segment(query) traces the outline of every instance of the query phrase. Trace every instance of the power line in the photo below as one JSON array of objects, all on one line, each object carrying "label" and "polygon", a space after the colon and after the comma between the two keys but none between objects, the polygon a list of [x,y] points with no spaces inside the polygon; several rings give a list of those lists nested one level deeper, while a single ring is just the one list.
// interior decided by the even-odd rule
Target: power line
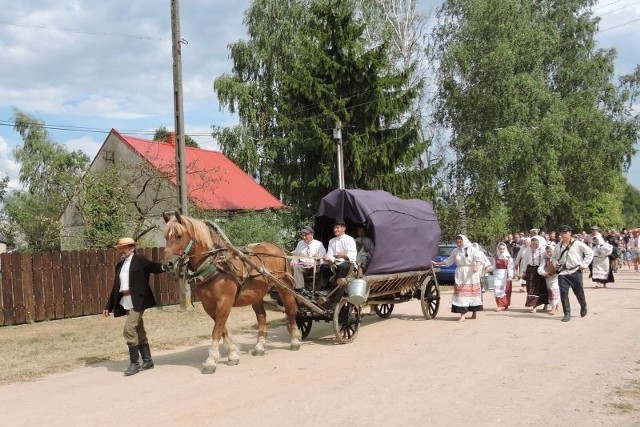
[{"label": "power line", "polygon": [[[55,130],[71,132],[77,132],[92,133],[107,134],[111,133],[111,129],[97,128],[67,125],[43,124],[39,122],[30,122],[29,125],[38,125],[44,129],[51,130]],[[118,132],[129,135],[152,136],[155,134],[156,130],[138,130],[118,129]],[[11,127],[16,126],[13,122],[6,120],[0,120],[0,126]],[[186,132],[187,135],[192,136],[211,136],[211,133],[192,133]]]},{"label": "power line", "polygon": [[640,18],[637,18],[632,20],[624,22],[620,24],[615,25],[602,30],[600,30],[599,29],[598,34],[603,32],[618,28],[635,22],[640,21]]},{"label": "power line", "polygon": [[614,13],[619,11],[636,5],[640,3],[639,1],[636,1],[636,2],[625,5],[613,10],[608,11],[598,15],[599,16],[601,17],[609,14]]},{"label": "power line", "polygon": [[142,40],[148,40],[170,41],[172,40],[156,36],[141,35],[118,33],[103,32],[62,28],[50,26],[41,26],[32,24],[16,23],[0,21],[0,25],[12,26],[24,28],[32,28],[44,30],[50,30],[70,33],[91,35],[109,37],[115,36],[116,37],[130,38]]},{"label": "power line", "polygon": [[601,9],[606,7],[620,2],[624,0],[616,0],[606,4],[600,5],[592,9],[593,11]]}]

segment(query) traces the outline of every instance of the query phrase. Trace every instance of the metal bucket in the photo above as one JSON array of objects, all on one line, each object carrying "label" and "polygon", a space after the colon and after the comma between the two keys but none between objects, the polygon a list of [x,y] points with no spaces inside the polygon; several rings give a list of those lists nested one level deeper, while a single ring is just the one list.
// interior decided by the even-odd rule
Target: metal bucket
[{"label": "metal bucket", "polygon": [[366,302],[369,292],[369,285],[365,280],[361,279],[353,279],[347,286],[348,298],[350,303],[354,305],[360,305]]},{"label": "metal bucket", "polygon": [[481,277],[481,281],[483,289],[488,290],[493,290],[494,288],[494,276],[492,275],[486,275]]}]

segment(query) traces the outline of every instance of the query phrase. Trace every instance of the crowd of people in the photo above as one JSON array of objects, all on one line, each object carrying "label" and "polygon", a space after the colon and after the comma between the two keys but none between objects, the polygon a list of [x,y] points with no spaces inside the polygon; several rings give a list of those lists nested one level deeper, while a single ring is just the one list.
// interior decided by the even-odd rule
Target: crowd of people
[{"label": "crowd of people", "polygon": [[604,288],[615,281],[614,274],[620,268],[633,268],[637,273],[640,260],[640,229],[610,230],[603,235],[598,226],[592,226],[589,233],[583,231],[574,235],[572,227],[563,224],[557,231],[546,232],[533,228],[526,237],[524,232],[508,235],[497,245],[495,254],[490,260],[464,235],[456,236],[456,247],[447,260],[438,263],[434,262],[434,266],[450,266],[456,264],[454,291],[451,311],[460,315],[458,321],[465,321],[467,311],[472,313],[471,319],[477,318],[477,312],[483,310],[481,284],[488,274],[492,275],[497,312],[507,310],[511,304],[513,280],[520,279],[520,292],[527,292],[525,306],[530,308],[531,313],[537,313],[539,308],[551,315],[557,314],[562,306],[564,316],[561,321],[566,322],[571,320],[569,289],[573,292],[580,306],[580,316],[584,318],[588,313],[583,283],[583,272],[589,271],[589,278],[595,283],[594,288]]}]

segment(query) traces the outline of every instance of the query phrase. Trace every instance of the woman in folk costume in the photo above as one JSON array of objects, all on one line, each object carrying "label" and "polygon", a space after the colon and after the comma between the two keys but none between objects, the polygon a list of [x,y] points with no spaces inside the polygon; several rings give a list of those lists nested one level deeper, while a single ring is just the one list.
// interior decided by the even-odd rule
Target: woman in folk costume
[{"label": "woman in folk costume", "polygon": [[463,235],[458,235],[455,240],[457,246],[451,253],[446,261],[432,263],[437,266],[450,266],[456,263],[454,292],[452,300],[452,306],[451,311],[460,315],[458,322],[464,322],[466,313],[471,311],[472,315],[471,320],[477,318],[477,312],[483,310],[482,297],[482,290],[480,280],[480,273],[485,267],[482,262],[481,251],[475,249],[467,237]]},{"label": "woman in folk costume", "polygon": [[548,293],[549,310],[548,313],[552,315],[559,311],[560,297],[560,291],[558,281],[558,276],[552,263],[552,258],[554,250],[554,245],[548,245],[545,250],[545,259],[544,263],[541,263],[538,269],[538,274],[545,277]]},{"label": "woman in folk costume", "polygon": [[602,236],[595,236],[592,241],[592,249],[594,253],[592,264],[592,281],[596,282],[596,288],[602,287],[606,288],[607,283],[611,283],[614,282],[613,272],[610,267],[610,261],[608,257],[612,252],[613,248],[611,244],[605,242]]},{"label": "woman in folk costume", "polygon": [[538,273],[539,266],[544,264],[546,256],[545,254],[546,240],[541,236],[533,236],[531,239],[531,246],[526,250],[529,252],[527,269],[526,270],[527,292],[526,307],[531,307],[531,312],[536,314],[538,305],[544,304],[544,310],[547,310],[548,300],[548,292],[545,278]]},{"label": "woman in folk costume", "polygon": [[525,255],[531,253],[526,250],[530,247],[531,238],[527,238],[523,239],[523,245],[518,252],[518,254],[514,262],[514,266],[520,279],[520,286],[521,284],[520,292],[526,292],[526,271],[528,260]]},{"label": "woman in folk costume", "polygon": [[507,245],[502,242],[497,245],[496,254],[492,260],[492,265],[487,269],[493,272],[494,280],[494,292],[496,304],[496,311],[501,311],[506,310],[509,306],[511,301],[512,283],[512,279],[514,272],[514,264],[512,256],[509,254]]}]

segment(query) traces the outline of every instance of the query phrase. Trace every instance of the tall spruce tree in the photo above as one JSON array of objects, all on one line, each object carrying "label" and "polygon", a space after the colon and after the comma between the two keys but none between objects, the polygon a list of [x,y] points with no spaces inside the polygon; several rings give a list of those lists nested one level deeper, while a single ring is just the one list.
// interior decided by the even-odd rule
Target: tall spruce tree
[{"label": "tall spruce tree", "polygon": [[[427,192],[428,172],[417,163],[427,145],[419,139],[419,119],[412,111],[412,102],[418,94],[419,85],[407,85],[414,69],[410,67],[399,72],[393,70],[387,44],[383,43],[372,48],[366,45],[362,23],[357,20],[355,1],[326,1],[270,2],[254,1],[245,21],[249,26],[250,42],[237,42],[231,48],[235,74],[216,78],[215,88],[222,104],[239,113],[242,129],[219,134],[223,150],[244,166],[258,171],[254,174],[271,191],[281,196],[285,202],[314,210],[318,199],[337,186],[336,148],[331,136],[336,122],[341,122],[343,131],[345,180],[347,187],[382,188],[399,195],[419,196]],[[272,24],[278,19],[287,20],[281,27]],[[288,37],[287,43],[283,45],[281,40]]]}]

